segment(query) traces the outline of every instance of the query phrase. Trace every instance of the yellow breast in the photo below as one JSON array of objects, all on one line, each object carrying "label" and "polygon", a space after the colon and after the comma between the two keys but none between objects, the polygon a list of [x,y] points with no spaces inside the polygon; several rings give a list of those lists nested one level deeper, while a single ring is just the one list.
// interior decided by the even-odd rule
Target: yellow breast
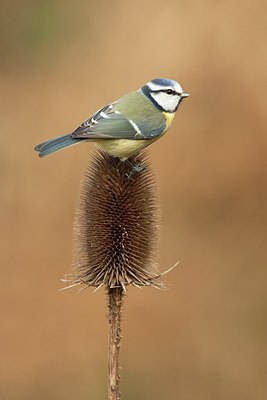
[{"label": "yellow breast", "polygon": [[165,118],[166,122],[166,126],[164,132],[165,133],[169,128],[174,118],[175,114],[176,113],[171,113],[163,112],[163,114]]},{"label": "yellow breast", "polygon": [[[161,137],[161,134],[154,139],[146,140],[117,139],[99,139],[95,140],[96,144],[105,151],[111,155],[115,157],[119,157],[121,160],[125,160],[131,156],[137,153],[145,148]],[[163,112],[163,115],[165,119],[166,125],[165,130],[164,128],[163,134],[168,130],[173,120],[175,113],[171,113]]]},{"label": "yellow breast", "polygon": [[146,147],[154,142],[158,138],[150,140],[141,140],[119,139],[99,139],[95,141],[98,146],[111,155],[115,157],[119,157],[122,160],[126,160],[126,159],[142,150]]}]

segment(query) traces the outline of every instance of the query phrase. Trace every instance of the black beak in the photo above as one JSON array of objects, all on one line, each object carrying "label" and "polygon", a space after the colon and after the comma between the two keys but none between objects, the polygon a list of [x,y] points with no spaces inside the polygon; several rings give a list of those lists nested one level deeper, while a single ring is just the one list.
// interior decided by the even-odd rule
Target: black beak
[{"label": "black beak", "polygon": [[185,92],[183,92],[181,96],[182,98],[186,98],[187,97],[191,95]]}]

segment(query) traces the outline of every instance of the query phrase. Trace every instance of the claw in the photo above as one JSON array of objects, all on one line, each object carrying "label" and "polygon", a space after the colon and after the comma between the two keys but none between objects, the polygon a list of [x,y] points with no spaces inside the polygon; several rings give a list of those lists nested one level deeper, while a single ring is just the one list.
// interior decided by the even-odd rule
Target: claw
[{"label": "claw", "polygon": [[145,171],[145,167],[142,163],[138,164],[134,164],[134,165],[132,164],[128,161],[126,162],[130,165],[131,169],[129,173],[128,172],[127,176],[129,180],[135,173],[139,173],[143,171],[144,169]]}]

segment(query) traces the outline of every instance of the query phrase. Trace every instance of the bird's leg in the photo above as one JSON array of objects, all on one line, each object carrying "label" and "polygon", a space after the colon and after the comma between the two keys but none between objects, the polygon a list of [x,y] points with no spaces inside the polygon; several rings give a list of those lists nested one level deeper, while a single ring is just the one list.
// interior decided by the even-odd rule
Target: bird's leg
[{"label": "bird's leg", "polygon": [[132,164],[129,160],[126,160],[126,162],[131,168],[128,174],[127,175],[128,179],[130,179],[135,173],[139,173],[143,171],[145,168],[145,166],[141,163]]}]

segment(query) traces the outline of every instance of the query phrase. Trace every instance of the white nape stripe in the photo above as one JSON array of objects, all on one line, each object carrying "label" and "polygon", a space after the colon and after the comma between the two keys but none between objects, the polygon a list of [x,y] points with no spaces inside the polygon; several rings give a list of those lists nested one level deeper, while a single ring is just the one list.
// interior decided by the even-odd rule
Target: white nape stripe
[{"label": "white nape stripe", "polygon": [[173,87],[171,86],[165,86],[153,83],[154,82],[150,82],[148,83],[147,84],[148,88],[153,91],[161,90],[165,90],[172,89],[173,91]]},{"label": "white nape stripe", "polygon": [[152,82],[148,82],[147,85],[150,90],[155,91],[163,90],[167,90],[169,89],[174,90],[178,93],[182,93],[183,91],[181,86],[176,82],[173,83],[175,84],[168,86],[160,85]]},{"label": "white nape stripe", "polygon": [[121,114],[121,112],[117,110],[115,110],[114,113],[117,114]]},{"label": "white nape stripe", "polygon": [[100,114],[101,117],[106,119],[110,118],[105,112],[101,111]]},{"label": "white nape stripe", "polygon": [[129,119],[128,120],[135,130],[137,134],[141,135],[142,134],[141,131],[137,125],[133,120]]}]

